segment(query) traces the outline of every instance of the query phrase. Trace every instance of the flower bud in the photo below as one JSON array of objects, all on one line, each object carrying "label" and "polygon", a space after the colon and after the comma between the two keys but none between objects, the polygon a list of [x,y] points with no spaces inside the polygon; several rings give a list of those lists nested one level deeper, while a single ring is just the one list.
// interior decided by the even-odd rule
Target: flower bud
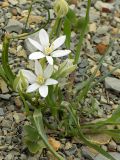
[{"label": "flower bud", "polygon": [[19,71],[18,75],[15,79],[13,83],[13,86],[14,90],[18,92],[19,90],[23,91],[26,90],[26,89],[28,85],[28,81],[27,80],[23,75],[22,71]]},{"label": "flower bud", "polygon": [[64,0],[56,0],[54,3],[54,11],[57,17],[61,18],[65,16],[66,16],[67,12],[68,14],[69,7],[68,3]]}]

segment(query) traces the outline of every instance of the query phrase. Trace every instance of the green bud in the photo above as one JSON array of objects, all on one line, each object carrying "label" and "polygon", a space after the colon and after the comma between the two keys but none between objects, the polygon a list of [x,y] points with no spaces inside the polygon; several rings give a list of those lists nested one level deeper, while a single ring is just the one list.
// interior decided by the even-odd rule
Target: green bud
[{"label": "green bud", "polygon": [[18,92],[19,90],[23,91],[26,90],[26,89],[28,85],[28,81],[27,80],[23,75],[22,71],[21,70],[18,74],[18,75],[15,79],[13,83],[13,86],[14,90]]},{"label": "green bud", "polygon": [[57,17],[61,18],[65,16],[66,16],[67,12],[68,14],[69,7],[68,3],[64,0],[56,0],[54,3],[54,11]]}]

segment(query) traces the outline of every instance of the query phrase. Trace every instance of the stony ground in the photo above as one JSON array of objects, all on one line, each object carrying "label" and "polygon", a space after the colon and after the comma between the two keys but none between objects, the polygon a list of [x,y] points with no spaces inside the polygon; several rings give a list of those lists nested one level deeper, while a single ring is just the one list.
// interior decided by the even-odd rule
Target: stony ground
[{"label": "stony ground", "polygon": [[[79,67],[76,74],[76,83],[82,82],[85,79],[94,71],[100,57],[100,56],[104,54],[106,48],[109,44],[110,40],[113,39],[114,43],[110,48],[110,52],[108,56],[106,56],[105,61],[96,76],[103,75],[120,63],[120,0],[108,0],[101,2],[102,1],[93,0],[91,6],[89,31],[86,37],[81,54],[81,58],[79,62]],[[45,151],[41,156],[40,154],[34,155],[30,154],[24,145],[22,141],[23,131],[23,126],[26,121],[25,115],[23,113],[23,105],[19,97],[16,93],[11,93],[2,79],[0,79],[0,84],[1,88],[0,93],[0,160],[45,160],[49,159],[45,156],[50,154]],[[120,70],[118,69],[114,74],[109,77],[94,90],[88,95],[88,97],[84,103],[85,108],[84,111],[85,117],[89,120],[109,117],[112,113],[118,106],[120,103]],[[6,0],[4,1],[0,1],[0,58],[1,56],[2,46],[2,42],[5,31],[18,35],[23,31],[28,10],[31,1],[23,0]],[[104,160],[106,159],[99,154],[94,152],[89,148],[74,140],[65,138],[60,140],[62,145],[60,151],[66,155],[68,160]],[[19,68],[33,68],[32,62],[28,63],[26,62],[27,56],[35,49],[29,44],[28,40],[15,40],[11,42],[9,53],[9,61],[11,66],[15,72],[18,72]],[[38,29],[47,17],[47,13],[42,9],[41,5],[35,4],[32,11],[31,15],[29,19],[29,31],[33,31],[34,29]],[[103,137],[105,141],[101,143],[103,148],[108,151],[118,160],[120,159],[120,142],[112,140],[108,137]],[[76,2],[77,1],[73,0],[70,7],[75,10],[76,14],[80,17],[85,15],[86,4],[87,0],[82,1],[75,6]],[[78,35],[74,32],[72,32],[71,39],[71,50],[74,50],[77,41]],[[96,99],[96,104],[91,113],[90,114],[91,95]],[[50,8],[50,14],[52,21],[55,18],[54,11]],[[30,36],[33,38],[38,40],[38,34]],[[48,5],[49,5],[50,1],[47,1]],[[87,110],[89,114],[85,114]],[[100,136],[100,140],[103,140]]]}]

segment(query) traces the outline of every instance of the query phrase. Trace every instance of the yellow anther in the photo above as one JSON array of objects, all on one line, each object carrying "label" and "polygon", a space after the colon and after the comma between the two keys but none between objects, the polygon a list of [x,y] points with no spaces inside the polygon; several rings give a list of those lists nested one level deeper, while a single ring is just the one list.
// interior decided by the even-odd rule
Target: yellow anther
[{"label": "yellow anther", "polygon": [[36,82],[40,84],[41,86],[43,84],[45,80],[43,76],[39,75],[36,80]]},{"label": "yellow anther", "polygon": [[54,48],[53,43],[51,46],[47,46],[45,49],[45,54],[48,55],[52,52]]}]

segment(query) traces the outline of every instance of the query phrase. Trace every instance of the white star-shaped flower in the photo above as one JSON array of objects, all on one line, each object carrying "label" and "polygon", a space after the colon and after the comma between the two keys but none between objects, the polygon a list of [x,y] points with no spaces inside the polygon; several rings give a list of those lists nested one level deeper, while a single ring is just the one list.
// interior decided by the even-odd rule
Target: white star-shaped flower
[{"label": "white star-shaped flower", "polygon": [[25,76],[30,84],[28,87],[26,92],[31,93],[29,92],[33,92],[38,89],[39,89],[39,92],[42,97],[46,97],[48,94],[48,86],[50,85],[54,85],[58,83],[58,81],[54,79],[50,78],[53,72],[53,67],[52,65],[48,65],[44,71],[43,71],[42,67],[38,61],[36,59],[35,61],[35,74],[28,70],[22,70],[23,75]]},{"label": "white star-shaped flower", "polygon": [[51,44],[49,42],[49,36],[47,32],[43,29],[42,29],[39,31],[39,35],[40,43],[39,43],[36,41],[30,38],[28,38],[28,39],[33,46],[36,47],[37,51],[38,50],[40,51],[34,52],[33,53],[29,55],[29,59],[33,60],[40,59],[46,57],[47,60],[50,65],[53,65],[53,57],[60,57],[68,55],[71,51],[69,50],[55,50],[58,48],[65,42],[66,36],[62,36],[58,38]]}]

